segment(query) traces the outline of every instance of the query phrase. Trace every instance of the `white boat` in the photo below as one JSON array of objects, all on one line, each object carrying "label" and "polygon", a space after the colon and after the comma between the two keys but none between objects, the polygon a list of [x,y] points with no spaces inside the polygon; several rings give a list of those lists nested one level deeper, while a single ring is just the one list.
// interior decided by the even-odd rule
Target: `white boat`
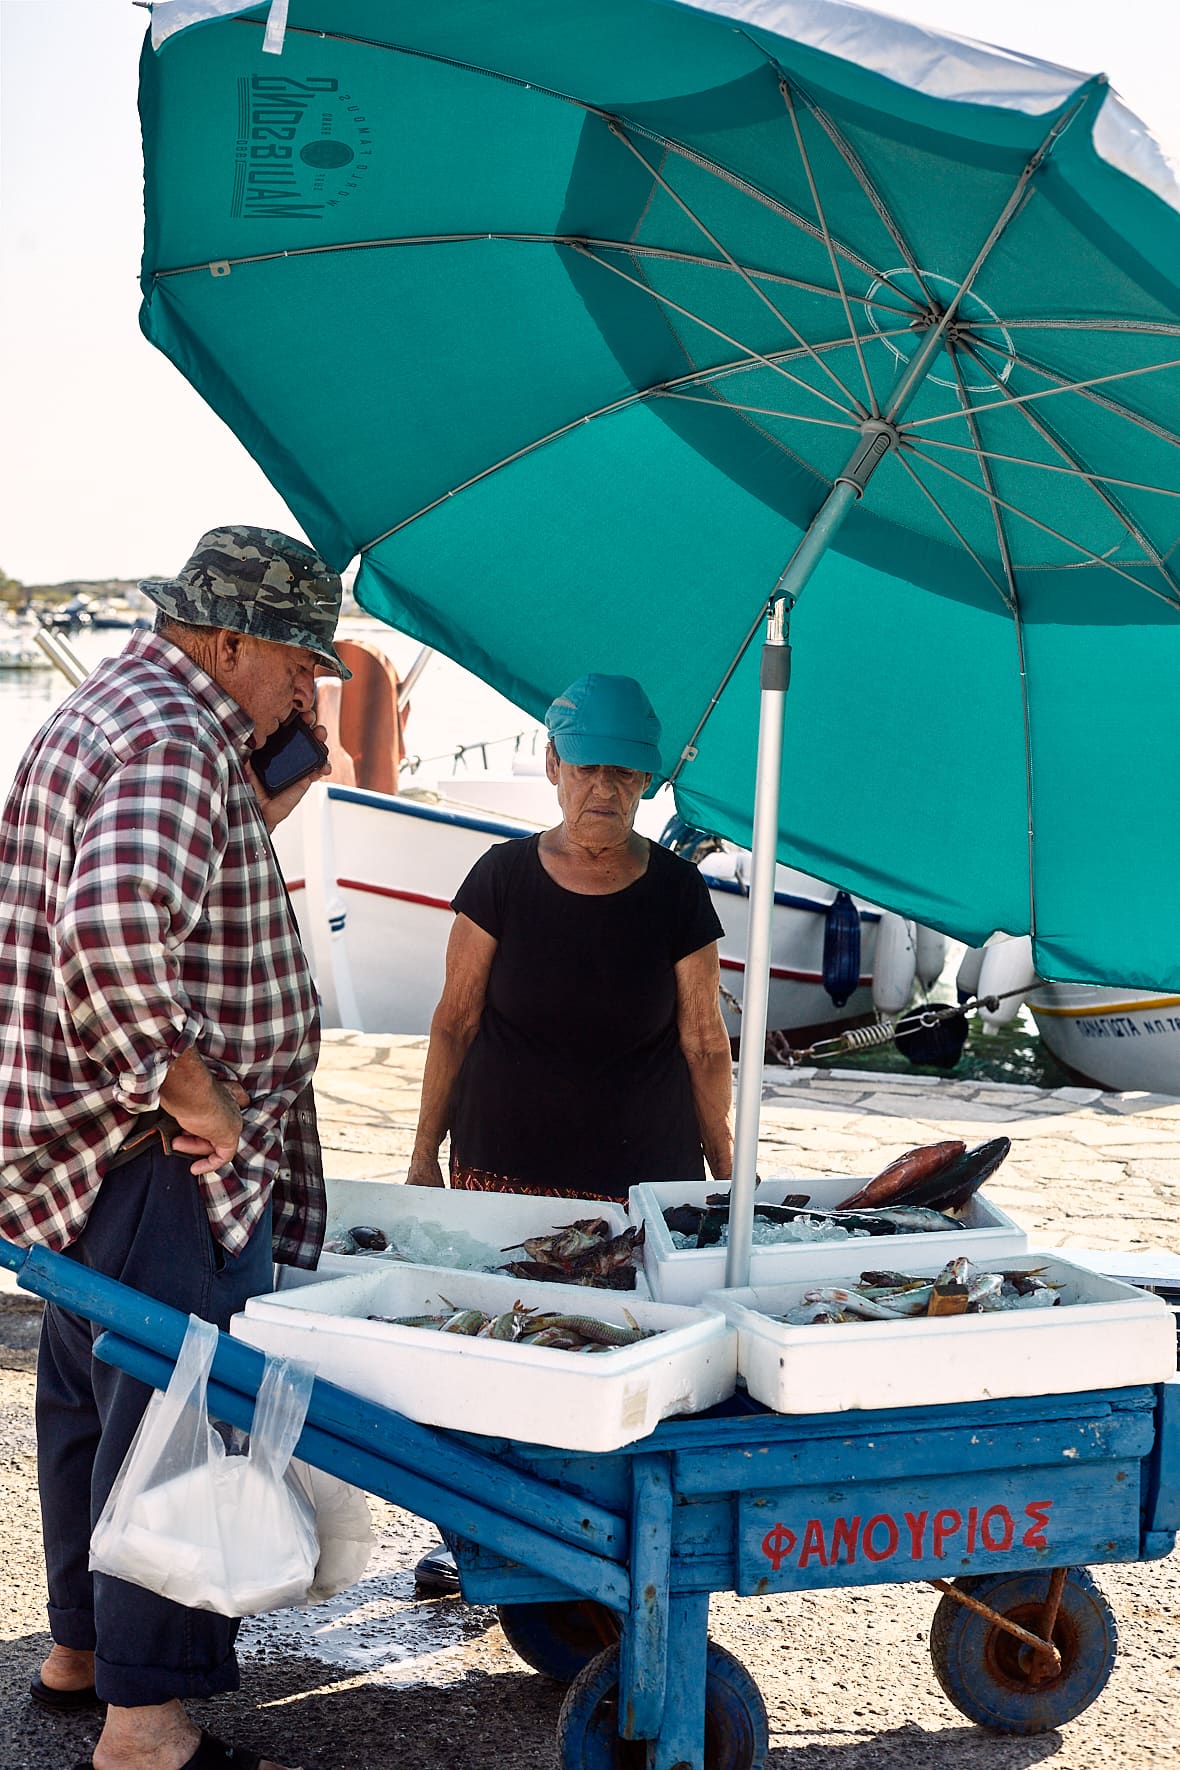
[{"label": "white boat", "polygon": [[1180,1096],[1180,996],[1136,989],[1053,983],[1042,984],[1025,999],[1043,1041],[1060,1065],[1077,1081],[1116,1091],[1148,1091]]},{"label": "white boat", "polygon": [[[1076,1082],[1114,1091],[1146,1091],[1180,1095],[1180,996],[1133,987],[1045,982],[1034,973],[1029,937],[995,936],[985,947],[966,950],[958,975],[959,998],[977,994],[981,999],[980,1020],[997,1027],[1013,1019],[1023,1003],[1031,1014],[1042,1042],[1062,1069]],[[994,1008],[981,1004],[988,995],[996,998]]]},{"label": "white boat", "polygon": [[49,669],[53,667],[52,662],[37,644],[34,637],[36,629],[32,624],[20,621],[12,616],[0,621],[0,671],[9,672]]},{"label": "white boat", "polygon": [[[473,862],[494,842],[525,837],[553,824],[558,814],[554,792],[543,777],[489,775],[387,794],[349,786],[316,785],[276,834],[276,847],[320,990],[325,1024],[370,1032],[425,1033],[443,985],[445,949],[453,917],[449,902]],[[824,941],[837,890],[805,874],[779,866],[771,960],[770,1027],[786,1033],[795,1047],[874,1017],[872,961],[884,911],[851,899],[860,928],[860,963],[846,999],[837,1004],[824,986]],[[725,931],[720,947],[724,990],[741,1003],[749,901],[744,881],[745,853],[726,842],[699,862]],[[723,1003],[731,1036],[740,1036],[740,1018],[731,1001]],[[942,967],[938,953],[926,962]],[[645,805],[651,835],[652,808]]]}]

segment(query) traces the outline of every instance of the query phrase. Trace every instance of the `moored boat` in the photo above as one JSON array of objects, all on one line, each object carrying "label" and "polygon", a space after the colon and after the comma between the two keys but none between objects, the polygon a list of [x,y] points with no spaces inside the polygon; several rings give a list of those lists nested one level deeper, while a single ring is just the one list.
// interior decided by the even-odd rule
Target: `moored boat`
[{"label": "moored boat", "polygon": [[[453,895],[472,863],[494,842],[527,837],[553,822],[552,791],[537,776],[487,776],[389,793],[331,784],[311,788],[297,814],[278,828],[275,844],[321,993],[325,1024],[374,1032],[425,1033],[441,990]],[[779,866],[776,878],[769,1025],[797,1047],[874,1017],[873,962],[884,912],[794,869]],[[728,843],[718,843],[696,859],[725,931],[720,943],[724,1009],[731,1037],[739,1038],[749,901],[745,877],[748,854]],[[834,957],[830,931],[837,917],[856,928]],[[914,978],[913,961],[903,987],[907,997]]]},{"label": "moored boat", "polygon": [[984,948],[968,948],[958,973],[959,998],[977,994],[981,1000],[979,1015],[985,1026],[999,1027],[1014,1018],[1023,1004],[1031,1015],[1039,1037],[1058,1065],[1076,1082],[1112,1091],[1144,1091],[1180,1095],[1180,996],[1133,986],[1106,986],[1068,982],[1046,982],[1035,975],[1029,937],[994,937]]},{"label": "moored boat", "polygon": [[1145,1091],[1180,1095],[1180,996],[1136,989],[1074,984],[1050,983],[1042,984],[1025,999],[1043,1041],[1060,1065],[1078,1081],[1117,1091]]}]

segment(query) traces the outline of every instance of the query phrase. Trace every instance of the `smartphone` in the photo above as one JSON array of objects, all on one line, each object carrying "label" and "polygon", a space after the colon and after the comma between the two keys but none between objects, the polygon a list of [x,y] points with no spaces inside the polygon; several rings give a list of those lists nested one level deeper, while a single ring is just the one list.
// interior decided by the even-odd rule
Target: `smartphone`
[{"label": "smartphone", "polygon": [[299,712],[295,712],[250,756],[251,764],[267,793],[273,797],[303,778],[318,771],[328,759],[328,748],[315,738]]}]

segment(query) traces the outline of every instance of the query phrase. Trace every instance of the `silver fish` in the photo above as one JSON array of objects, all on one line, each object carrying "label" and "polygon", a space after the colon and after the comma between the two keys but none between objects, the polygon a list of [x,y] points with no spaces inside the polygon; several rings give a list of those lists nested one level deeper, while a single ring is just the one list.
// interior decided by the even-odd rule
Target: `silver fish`
[{"label": "silver fish", "polygon": [[854,1290],[833,1286],[829,1287],[817,1287],[804,1293],[802,1302],[834,1305],[843,1313],[867,1320],[903,1320],[907,1312],[901,1309],[884,1305]]}]

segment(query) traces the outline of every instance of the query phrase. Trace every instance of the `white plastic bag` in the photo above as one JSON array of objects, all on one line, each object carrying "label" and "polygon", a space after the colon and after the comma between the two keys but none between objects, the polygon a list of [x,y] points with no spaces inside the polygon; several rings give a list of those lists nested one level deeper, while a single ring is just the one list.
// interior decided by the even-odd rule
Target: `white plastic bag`
[{"label": "white plastic bag", "polygon": [[269,1357],[257,1399],[247,1455],[231,1455],[206,1414],[206,1390],[218,1335],[216,1327],[192,1315],[168,1388],[153,1395],[91,1538],[90,1568],[131,1581],[188,1607],[237,1617],[306,1602],[315,1580],[319,1552],[314,1501],[290,1467],[292,1451],[302,1429],[315,1373],[294,1360]]},{"label": "white plastic bag", "polygon": [[364,1492],[324,1471],[293,1458],[290,1468],[292,1476],[300,1482],[314,1506],[319,1552],[313,1582],[306,1595],[306,1602],[315,1603],[331,1597],[360,1580],[368,1563],[373,1543],[372,1521]]}]

